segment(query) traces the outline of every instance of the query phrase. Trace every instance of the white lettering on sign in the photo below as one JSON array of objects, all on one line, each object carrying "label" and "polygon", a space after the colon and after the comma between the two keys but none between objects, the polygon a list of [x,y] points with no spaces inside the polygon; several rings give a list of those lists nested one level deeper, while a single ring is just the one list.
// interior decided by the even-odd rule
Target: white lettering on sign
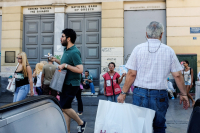
[{"label": "white lettering on sign", "polygon": [[54,13],[55,12],[54,9],[55,11],[54,7],[48,6],[43,6],[41,7],[24,7],[23,10],[23,14],[41,14]]},{"label": "white lettering on sign", "polygon": [[144,10],[159,9],[166,9],[166,5],[165,2],[152,2],[148,3],[134,2],[126,2],[124,5],[124,10]]},{"label": "white lettering on sign", "polygon": [[66,13],[73,12],[92,12],[101,11],[101,4],[85,4],[81,5],[69,5],[66,9]]}]

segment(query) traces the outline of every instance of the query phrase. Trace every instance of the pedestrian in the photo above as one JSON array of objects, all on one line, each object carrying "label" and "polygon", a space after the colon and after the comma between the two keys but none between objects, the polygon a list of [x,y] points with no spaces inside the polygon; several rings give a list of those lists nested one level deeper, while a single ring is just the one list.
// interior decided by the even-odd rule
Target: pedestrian
[{"label": "pedestrian", "polygon": [[166,122],[165,116],[167,111],[168,105],[167,82],[167,78],[170,73],[171,72],[180,90],[180,103],[184,102],[183,103],[183,108],[187,109],[189,105],[188,98],[185,85],[184,84],[184,80],[181,71],[182,69],[177,57],[173,49],[166,45],[161,43],[162,36],[164,31],[163,25],[161,23],[153,21],[147,26],[146,31],[147,42],[137,45],[133,50],[130,56],[126,65],[126,68],[129,69],[126,78],[122,91],[118,98],[118,103],[123,103],[126,97],[126,94],[134,81],[135,88],[133,92],[133,104],[139,106],[155,110],[155,117],[153,123],[153,127],[154,133],[165,133],[166,126],[165,122]]},{"label": "pedestrian", "polygon": [[174,96],[175,90],[172,83],[168,80],[170,79],[168,77],[167,82],[168,86],[166,87],[168,87],[167,90],[170,95],[171,99],[174,100],[176,98]]},{"label": "pedestrian", "polygon": [[41,81],[42,71],[44,64],[42,63],[37,63],[35,69],[35,75],[37,76],[36,87],[36,92],[39,94],[37,95],[42,95],[43,93],[41,86]]},{"label": "pedestrian", "polygon": [[15,81],[16,89],[15,89],[13,102],[18,102],[16,101],[24,100],[28,94],[31,89],[30,97],[34,95],[33,91],[33,87],[32,72],[31,68],[28,62],[27,57],[25,52],[22,52],[18,54],[17,59],[19,64],[16,70],[14,75],[15,77]]},{"label": "pedestrian", "polygon": [[51,95],[55,97],[57,96],[57,91],[54,90],[49,87],[50,84],[56,69],[56,67],[50,59],[49,57],[48,60],[48,64],[44,65],[42,71],[41,83],[41,87],[43,91],[43,95]]},{"label": "pedestrian", "polygon": [[183,73],[185,83],[187,90],[187,94],[189,98],[189,100],[190,98],[192,102],[192,106],[194,106],[195,102],[193,98],[189,93],[192,87],[193,83],[192,81],[195,80],[193,78],[194,72],[193,74],[193,70],[190,66],[189,68],[189,63],[186,59],[185,61],[183,61],[184,68]]},{"label": "pedestrian", "polygon": [[82,75],[82,80],[83,88],[86,89],[90,88],[91,90],[91,95],[93,96],[95,94],[95,90],[93,82],[93,78],[91,74],[90,75],[88,70],[86,70],[84,75]]},{"label": "pedestrian", "polygon": [[107,98],[107,100],[113,102],[117,102],[117,99],[120,93],[121,93],[121,89],[119,84],[122,82],[123,78],[126,74],[127,73],[123,73],[121,79],[120,76],[117,72],[114,71],[115,67],[115,63],[114,62],[110,62],[108,65],[109,71],[103,75],[104,81],[104,94]]},{"label": "pedestrian", "polygon": [[86,128],[87,122],[80,119],[76,112],[72,109],[71,104],[78,91],[80,87],[81,77],[81,75],[83,71],[83,66],[82,64],[80,51],[78,49],[75,45],[76,37],[76,32],[72,29],[65,29],[61,32],[63,33],[61,39],[62,46],[64,46],[64,52],[62,56],[61,60],[59,60],[54,57],[53,56],[52,61],[54,61],[59,64],[58,68],[61,70],[63,69],[67,69],[67,73],[63,87],[62,91],[60,94],[60,104],[66,120],[68,131],[68,133],[70,132],[70,122],[71,118],[75,120],[78,124],[78,133],[84,133]]},{"label": "pedestrian", "polygon": [[76,97],[78,104],[78,113],[76,114],[81,115],[83,114],[83,105],[81,95],[83,89],[83,85],[81,84],[80,83],[80,88],[77,93],[76,96]]}]

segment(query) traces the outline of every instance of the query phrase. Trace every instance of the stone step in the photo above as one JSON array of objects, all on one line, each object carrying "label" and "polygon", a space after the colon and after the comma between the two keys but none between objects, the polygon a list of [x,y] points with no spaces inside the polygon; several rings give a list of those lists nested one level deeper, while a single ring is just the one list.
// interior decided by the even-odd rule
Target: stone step
[{"label": "stone step", "polygon": [[97,97],[99,93],[100,92],[95,92],[95,94],[93,95],[91,95],[91,92],[82,92],[81,96],[82,94],[82,96],[93,97]]},{"label": "stone step", "polygon": [[[90,87],[89,89],[83,89],[82,92],[91,92],[91,91]],[[95,92],[99,92],[99,87],[95,87]]]}]

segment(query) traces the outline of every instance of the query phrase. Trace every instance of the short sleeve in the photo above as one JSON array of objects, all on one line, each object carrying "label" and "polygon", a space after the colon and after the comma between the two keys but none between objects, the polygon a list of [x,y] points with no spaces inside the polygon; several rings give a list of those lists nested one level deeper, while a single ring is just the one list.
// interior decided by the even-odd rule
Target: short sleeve
[{"label": "short sleeve", "polygon": [[117,74],[116,72],[117,76],[116,78],[118,78],[119,80],[120,76],[118,72]]},{"label": "short sleeve", "polygon": [[80,54],[77,52],[73,54],[72,57],[74,66],[81,65],[82,63]]},{"label": "short sleeve", "polygon": [[43,75],[45,72],[44,68],[43,66],[42,73]]},{"label": "short sleeve", "polygon": [[184,68],[182,68],[180,63],[174,51],[172,52],[171,61],[170,68],[171,72],[177,72],[182,70]]},{"label": "short sleeve", "polygon": [[106,74],[102,75],[103,78],[105,79],[106,78]]},{"label": "short sleeve", "polygon": [[90,80],[93,81],[93,78],[91,74],[90,76]]},{"label": "short sleeve", "polygon": [[137,70],[137,48],[135,48],[132,52],[125,66],[127,69],[136,70]]}]

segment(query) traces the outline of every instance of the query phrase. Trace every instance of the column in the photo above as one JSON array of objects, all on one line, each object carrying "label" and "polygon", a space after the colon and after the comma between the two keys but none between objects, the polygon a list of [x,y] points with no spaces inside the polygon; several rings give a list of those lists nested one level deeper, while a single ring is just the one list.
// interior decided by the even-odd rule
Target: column
[{"label": "column", "polygon": [[62,45],[61,44],[60,37],[61,39],[62,34],[62,30],[64,30],[65,26],[64,21],[65,23],[65,9],[66,5],[64,4],[52,4],[55,5],[55,17],[54,32],[54,56],[59,59],[61,59],[61,58],[63,54],[63,49],[64,49]]}]

